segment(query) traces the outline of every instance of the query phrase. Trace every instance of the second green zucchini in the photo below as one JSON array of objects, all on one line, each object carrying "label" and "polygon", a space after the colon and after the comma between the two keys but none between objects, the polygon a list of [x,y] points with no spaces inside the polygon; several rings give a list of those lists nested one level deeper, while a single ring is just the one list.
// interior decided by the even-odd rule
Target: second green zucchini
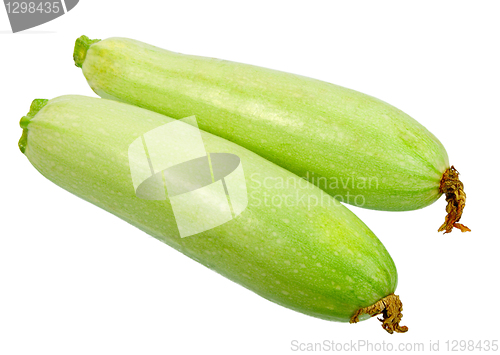
[{"label": "second green zucchini", "polygon": [[[19,145],[24,154],[39,172],[54,183],[87,201],[110,212],[206,266],[269,300],[302,313],[328,320],[354,323],[377,314],[383,314],[383,327],[389,332],[405,332],[407,328],[400,325],[402,305],[395,293],[398,277],[393,260],[383,245],[366,225],[344,206],[316,187],[252,152],[231,142],[203,131],[196,133],[193,127],[156,113],[129,105],[108,100],[76,96],[63,96],[50,100],[34,100],[29,113],[20,121],[23,132]],[[199,135],[208,154],[182,163],[172,165],[181,153],[191,156],[196,153],[195,140],[189,141],[187,132]],[[216,156],[237,157],[234,174],[224,166],[227,174],[216,177]],[[204,170],[213,178],[203,181],[198,174],[189,174],[201,158],[211,168]],[[223,223],[210,224],[214,218],[228,217]],[[188,236],[182,228],[198,228]]]},{"label": "second green zucchini", "polygon": [[196,114],[201,129],[225,138],[249,149],[309,181],[343,202],[371,209],[394,211],[414,210],[430,205],[445,193],[448,204],[446,222],[438,229],[449,233],[454,226],[465,232],[469,229],[459,223],[465,203],[465,194],[457,172],[449,163],[446,150],[437,138],[423,126],[402,111],[376,98],[345,88],[310,78],[254,66],[210,58],[179,54],[126,38],[111,38],[100,41],[81,36],[76,42],[74,57],[76,65],[81,68],[91,88],[102,97],[125,102],[179,119]]}]

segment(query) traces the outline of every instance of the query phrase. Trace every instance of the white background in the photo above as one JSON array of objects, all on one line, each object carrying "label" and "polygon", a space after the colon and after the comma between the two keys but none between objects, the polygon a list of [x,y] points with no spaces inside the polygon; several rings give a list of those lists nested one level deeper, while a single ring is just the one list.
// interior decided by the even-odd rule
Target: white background
[{"label": "white background", "polygon": [[[82,0],[72,11],[56,20],[18,34],[11,34],[5,10],[0,8],[1,191],[0,266],[0,354],[272,354],[292,354],[291,341],[308,342],[363,340],[393,344],[423,342],[427,350],[430,342],[440,340],[440,351],[446,350],[446,340],[500,340],[498,321],[498,282],[500,237],[498,222],[498,143],[500,84],[500,3],[496,1],[275,1],[110,1]],[[34,98],[51,98],[68,93],[95,96],[72,61],[73,41],[83,33],[92,38],[131,37],[174,51],[233,60],[305,75],[349,87],[384,100],[413,116],[442,141],[465,186],[468,203],[462,220],[473,232],[443,235],[435,232],[444,219],[445,198],[420,211],[394,213],[366,210],[350,207],[381,239],[397,264],[400,282],[397,291],[404,304],[403,324],[410,327],[409,333],[390,335],[384,332],[375,318],[355,325],[329,322],[302,315],[269,302],[200,265],[113,216],[59,188],[38,173],[16,147],[21,133],[18,123]]]}]

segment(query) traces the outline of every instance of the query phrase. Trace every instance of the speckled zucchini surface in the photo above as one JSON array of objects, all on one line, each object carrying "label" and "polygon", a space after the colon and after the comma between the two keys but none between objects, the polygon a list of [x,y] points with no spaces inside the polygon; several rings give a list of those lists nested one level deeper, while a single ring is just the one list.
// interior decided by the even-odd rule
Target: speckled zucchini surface
[{"label": "speckled zucchini surface", "polygon": [[180,54],[127,38],[112,38],[93,42],[83,37],[76,43],[75,60],[93,90],[102,97],[126,102],[177,118],[196,115],[202,129],[241,145],[309,181],[343,202],[371,209],[397,211],[415,210],[430,205],[442,195],[440,183],[444,173],[450,167],[446,150],[435,136],[407,114],[383,101],[356,91],[311,78],[245,64],[204,57]]},{"label": "speckled zucchini surface", "polygon": [[[302,313],[327,320],[348,322],[357,311],[393,294],[397,284],[397,272],[393,261],[384,246],[363,222],[337,201],[316,187],[277,165],[234,143],[206,132],[201,133],[207,152],[234,154],[240,158],[245,177],[245,184],[249,198],[247,208],[233,219],[215,228],[184,238],[180,238],[170,200],[149,200],[137,198],[132,179],[128,153],[131,143],[148,132],[175,120],[160,114],[115,101],[77,96],[63,96],[50,100],[34,100],[29,114],[20,121],[23,133],[19,146],[34,167],[44,176],[61,187],[89,202],[115,215],[206,266],[271,301]],[[290,196],[285,204],[263,203],[275,196]],[[193,211],[193,219],[202,218]],[[273,185],[272,181],[288,182]],[[309,203],[316,200],[322,203]]]}]

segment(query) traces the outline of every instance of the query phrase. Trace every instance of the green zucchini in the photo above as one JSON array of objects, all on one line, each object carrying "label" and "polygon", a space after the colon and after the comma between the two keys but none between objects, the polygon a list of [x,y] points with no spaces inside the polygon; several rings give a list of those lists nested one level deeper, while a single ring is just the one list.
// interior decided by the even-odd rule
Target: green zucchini
[{"label": "green zucchini", "polygon": [[133,40],[124,38],[112,38],[100,41],[81,36],[76,42],[74,53],[75,64],[81,68],[91,88],[101,97],[125,102],[179,119],[195,114],[201,129],[232,141],[306,179],[343,202],[371,209],[393,211],[415,210],[433,204],[444,192],[448,203],[446,220],[439,230],[448,233],[455,227],[465,231],[470,230],[459,223],[465,203],[465,194],[456,170],[449,165],[447,152],[438,139],[419,123],[398,109],[376,98],[332,84],[296,75],[239,63],[175,53]]},{"label": "green zucchini", "polygon": [[[219,153],[238,157],[245,177],[240,186],[247,189],[248,204],[237,216],[213,228],[182,238],[171,199],[176,196],[168,190],[168,199],[140,198],[134,184],[134,170],[130,158],[131,146],[153,131],[177,121],[166,116],[116,101],[78,96],[62,96],[51,100],[34,100],[28,114],[20,120],[23,133],[19,143],[20,149],[39,172],[54,183],[87,201],[117,216],[202,264],[273,302],[308,315],[332,321],[355,322],[380,313],[384,315],[383,327],[389,332],[404,332],[408,329],[400,325],[402,305],[395,293],[398,276],[393,260],[383,245],[364,223],[345,207],[317,187],[250,151],[220,137],[201,131],[201,137],[209,157]],[[187,218],[196,223],[203,219],[198,209],[188,210]],[[152,174],[157,174],[156,153],[148,150]],[[223,210],[221,201],[211,202],[201,201],[218,212]],[[176,174],[179,188],[189,188],[189,183]],[[278,197],[287,196],[286,202],[264,203]],[[210,157],[213,170],[215,160]]]}]

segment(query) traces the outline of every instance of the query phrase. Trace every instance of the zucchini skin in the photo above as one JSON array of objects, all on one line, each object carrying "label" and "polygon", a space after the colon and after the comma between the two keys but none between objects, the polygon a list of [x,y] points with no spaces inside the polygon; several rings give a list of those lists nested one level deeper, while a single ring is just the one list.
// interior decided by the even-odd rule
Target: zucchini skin
[{"label": "zucchini skin", "polygon": [[[207,152],[236,154],[240,158],[245,175],[248,195],[258,200],[266,193],[270,195],[289,194],[298,198],[311,196],[331,202],[307,206],[299,203],[278,207],[254,204],[250,199],[246,209],[234,219],[213,229],[185,238],[179,237],[169,200],[156,201],[137,198],[133,187],[127,152],[130,144],[142,134],[174,120],[162,115],[118,102],[81,96],[61,96],[38,105],[37,112],[22,118],[24,154],[39,172],[57,185],[119,217],[209,268],[271,301],[299,312],[327,320],[347,322],[359,308],[369,306],[395,291],[397,283],[397,272],[393,260],[383,245],[364,223],[346,208],[319,189],[250,151],[224,139],[201,131]],[[274,187],[262,180],[271,177],[296,182],[301,185]]]},{"label": "zucchini skin", "polygon": [[444,173],[450,166],[445,148],[433,134],[405,113],[378,99],[340,86],[301,76],[249,65],[210,58],[179,54],[126,38],[109,38],[89,45],[88,51],[80,64],[90,87],[101,97],[125,102],[164,114],[177,119],[195,114],[201,129],[232,141],[308,180],[342,202],[376,210],[401,211],[415,210],[430,205],[441,196],[440,182]]}]

